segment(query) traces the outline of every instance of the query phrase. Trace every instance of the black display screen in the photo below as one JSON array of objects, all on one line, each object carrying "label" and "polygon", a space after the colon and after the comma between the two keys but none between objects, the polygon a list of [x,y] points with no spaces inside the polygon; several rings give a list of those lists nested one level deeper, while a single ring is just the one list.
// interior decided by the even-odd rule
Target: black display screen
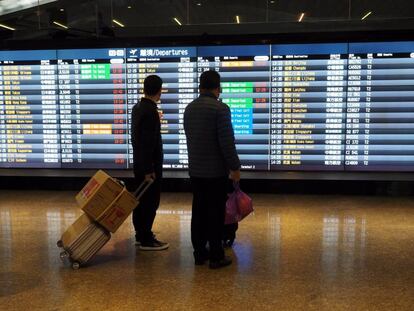
[{"label": "black display screen", "polygon": [[347,105],[347,124],[345,166],[345,170],[384,171],[414,171],[414,42],[395,42],[393,43],[350,43],[349,48],[348,84]]},{"label": "black display screen", "polygon": [[219,72],[222,79],[220,100],[230,107],[237,148],[244,171],[414,171],[414,42],[375,42],[371,43],[336,43],[221,46],[147,47],[95,49],[0,51],[0,168],[15,168],[130,169],[133,165],[130,131],[132,107],[138,103],[143,94],[143,82],[146,76],[156,73],[164,80],[163,92],[159,106],[165,157],[164,168],[171,170],[185,170],[188,166],[186,139],[183,127],[183,114],[187,105],[198,96],[199,77],[202,72],[213,69]]},{"label": "black display screen", "polygon": [[61,167],[60,129],[59,124],[60,120],[57,76],[56,51],[45,50],[43,51],[0,51],[0,167],[27,168],[57,168]]},{"label": "black display screen", "polygon": [[271,154],[270,162],[272,170],[290,170],[294,169],[307,170],[337,170],[343,168],[344,162],[345,119],[346,103],[347,73],[347,44],[324,44],[304,45],[272,45],[272,66],[271,71],[272,87],[271,98],[272,102],[270,123],[271,129],[271,140],[270,144]]}]

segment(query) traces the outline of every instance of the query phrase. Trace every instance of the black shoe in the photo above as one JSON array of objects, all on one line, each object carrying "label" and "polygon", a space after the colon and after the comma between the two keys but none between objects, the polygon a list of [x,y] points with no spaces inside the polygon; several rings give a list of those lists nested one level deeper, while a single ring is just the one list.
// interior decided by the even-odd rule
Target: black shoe
[{"label": "black shoe", "polygon": [[[141,241],[137,232],[135,235],[135,244],[136,246],[140,246],[141,245]],[[155,236],[153,233],[152,236],[153,240],[155,237]]]},{"label": "black shoe", "polygon": [[204,265],[206,263],[207,259],[203,258],[201,259],[195,259],[195,265],[200,266]]},{"label": "black shoe", "polygon": [[148,251],[158,251],[165,250],[169,248],[169,244],[158,240],[154,237],[151,241],[147,242],[141,242],[141,245],[139,245],[139,249],[141,250]]},{"label": "black shoe", "polygon": [[195,261],[195,265],[200,265],[200,266],[205,264],[208,259],[208,252],[206,249],[205,251],[199,252],[195,252],[193,253]]},{"label": "black shoe", "polygon": [[209,268],[212,269],[217,269],[222,268],[228,266],[232,264],[232,260],[228,257],[225,256],[223,259],[216,261],[211,261],[210,259]]},{"label": "black shoe", "polygon": [[203,256],[195,258],[195,265],[196,265],[200,266],[205,264],[208,259],[208,257],[206,256]]}]

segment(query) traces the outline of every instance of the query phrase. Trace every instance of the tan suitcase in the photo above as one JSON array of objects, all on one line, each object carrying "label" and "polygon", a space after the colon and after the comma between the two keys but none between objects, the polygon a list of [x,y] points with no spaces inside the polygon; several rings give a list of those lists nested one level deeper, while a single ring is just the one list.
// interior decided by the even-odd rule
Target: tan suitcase
[{"label": "tan suitcase", "polygon": [[88,262],[111,238],[111,234],[105,229],[91,219],[85,214],[83,214],[64,232],[61,238],[57,243],[58,247],[64,248],[60,255],[62,260],[68,259],[71,263],[73,269],[79,269],[80,266]]}]

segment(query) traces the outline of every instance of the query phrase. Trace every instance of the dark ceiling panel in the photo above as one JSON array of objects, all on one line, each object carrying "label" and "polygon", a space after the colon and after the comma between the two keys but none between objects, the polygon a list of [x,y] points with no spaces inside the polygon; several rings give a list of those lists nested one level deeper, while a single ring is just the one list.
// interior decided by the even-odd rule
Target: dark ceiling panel
[{"label": "dark ceiling panel", "polygon": [[[214,24],[234,24],[238,15],[240,23],[284,23],[297,21],[301,13],[306,13],[302,22],[337,21],[360,20],[367,12],[372,12],[367,19],[372,20],[382,20],[406,18],[414,18],[414,0],[395,0],[391,1],[379,0],[260,0],[60,0],[41,6],[23,10],[6,15],[0,17],[0,23],[21,30],[29,30],[55,28],[60,29],[54,22],[60,23],[75,31],[91,33],[105,29],[105,33],[110,34],[117,30],[120,26],[114,23],[114,19],[121,22],[126,27],[174,27],[178,26],[174,18],[183,24],[199,25]],[[11,31],[0,27],[0,32]]]}]

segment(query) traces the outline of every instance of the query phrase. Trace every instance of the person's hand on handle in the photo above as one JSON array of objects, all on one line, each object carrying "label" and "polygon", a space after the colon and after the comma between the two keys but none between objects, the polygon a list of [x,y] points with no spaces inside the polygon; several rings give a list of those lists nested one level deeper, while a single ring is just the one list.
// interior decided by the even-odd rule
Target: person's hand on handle
[{"label": "person's hand on handle", "polygon": [[153,173],[147,174],[145,176],[145,181],[147,182],[151,182],[155,180],[156,178],[156,176],[154,172]]},{"label": "person's hand on handle", "polygon": [[230,179],[234,182],[239,182],[240,180],[240,170],[236,170],[234,171],[230,171]]}]

